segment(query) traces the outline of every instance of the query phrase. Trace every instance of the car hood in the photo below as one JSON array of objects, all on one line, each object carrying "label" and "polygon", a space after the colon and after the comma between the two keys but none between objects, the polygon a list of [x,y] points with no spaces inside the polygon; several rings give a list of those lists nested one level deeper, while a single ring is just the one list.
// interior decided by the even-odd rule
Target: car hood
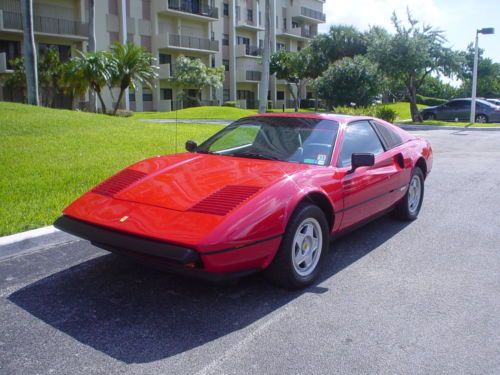
[{"label": "car hood", "polygon": [[[112,196],[117,199],[180,211],[197,210],[197,208],[213,210],[215,212],[226,205],[227,201],[232,200],[236,197],[241,202],[274,183],[294,173],[310,168],[309,165],[226,156],[191,153],[163,156],[145,160],[134,165],[125,170],[140,174],[137,180]],[[116,175],[107,180],[112,181]]]},{"label": "car hood", "polygon": [[431,111],[436,109],[440,106],[430,106],[428,107],[427,107],[421,110],[421,112]]}]

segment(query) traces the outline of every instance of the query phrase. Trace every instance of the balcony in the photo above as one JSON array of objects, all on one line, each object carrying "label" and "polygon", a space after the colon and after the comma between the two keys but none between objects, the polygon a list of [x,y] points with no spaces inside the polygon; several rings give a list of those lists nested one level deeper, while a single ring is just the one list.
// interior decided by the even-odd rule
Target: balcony
[{"label": "balcony", "polygon": [[258,32],[259,31],[265,31],[264,27],[258,25],[258,16],[253,15],[251,19],[248,18],[248,14],[243,20],[241,16],[240,6],[236,6],[236,28],[243,30]]},{"label": "balcony", "polygon": [[310,30],[303,27],[296,27],[298,28],[284,29],[280,30],[282,31],[278,31],[277,36],[284,37],[292,39],[300,40],[304,40],[311,39],[317,36],[317,31]]},{"label": "balcony", "polygon": [[171,78],[171,65],[169,64],[159,64],[159,68],[158,72],[160,80],[161,79],[167,79]]},{"label": "balcony", "polygon": [[263,50],[257,46],[253,46],[245,44],[240,44],[236,46],[236,57],[243,57],[260,58],[262,55]]},{"label": "balcony", "polygon": [[292,18],[293,18],[300,21],[304,21],[318,23],[322,23],[326,22],[326,15],[322,12],[305,7],[301,6],[300,9],[298,7],[294,7],[292,14]]},{"label": "balcony", "polygon": [[[240,68],[242,69],[238,69],[236,76],[236,81],[239,82],[248,82],[253,83],[260,82],[261,78],[261,72],[257,70],[248,70],[244,68]],[[258,69],[256,67],[252,69]]]},{"label": "balcony", "polygon": [[157,42],[158,48],[167,48],[188,51],[196,51],[201,52],[214,53],[219,51],[219,41],[201,38],[189,36],[166,33],[164,33],[157,36]]},{"label": "balcony", "polygon": [[213,7],[205,3],[195,0],[188,1],[184,0],[164,0],[160,2],[158,10],[160,12],[166,13],[180,17],[195,19],[197,20],[214,21],[219,19],[218,11],[218,7]]},{"label": "balcony", "polygon": [[[40,34],[54,36],[60,36],[80,40],[84,40],[88,38],[88,24],[70,20],[58,18],[37,16],[35,14],[34,19],[34,30],[35,34]],[[21,13],[0,10],[0,30],[10,32],[22,32],[22,17]]]}]

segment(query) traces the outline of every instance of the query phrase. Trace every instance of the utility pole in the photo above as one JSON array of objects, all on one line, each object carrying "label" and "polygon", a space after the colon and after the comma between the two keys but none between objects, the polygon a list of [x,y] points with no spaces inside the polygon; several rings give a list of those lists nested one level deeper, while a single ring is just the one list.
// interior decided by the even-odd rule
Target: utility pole
[{"label": "utility pole", "polygon": [[23,39],[24,51],[24,62],[27,85],[27,103],[33,105],[39,105],[38,75],[37,66],[37,55],[34,38],[33,9],[33,0],[22,0],[21,4],[23,31],[24,35]]},{"label": "utility pole", "polygon": [[470,123],[475,123],[476,119],[476,104],[477,84],[479,49],[478,43],[479,41],[479,34],[486,34],[484,35],[494,34],[494,28],[484,28],[476,31],[475,46],[474,61],[473,68],[473,72],[472,91],[471,100]]}]

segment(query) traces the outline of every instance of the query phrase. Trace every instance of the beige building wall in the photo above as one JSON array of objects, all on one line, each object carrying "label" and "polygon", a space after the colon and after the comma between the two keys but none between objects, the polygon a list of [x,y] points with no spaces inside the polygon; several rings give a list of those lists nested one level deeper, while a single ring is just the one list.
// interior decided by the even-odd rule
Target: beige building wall
[{"label": "beige building wall", "polygon": [[[172,86],[169,80],[175,67],[175,59],[181,55],[200,59],[209,66],[227,65],[223,89],[215,90],[203,90],[200,100],[214,103],[222,103],[229,100],[238,100],[243,107],[256,107],[258,103],[262,48],[264,36],[264,1],[248,0],[100,0],[96,2],[96,46],[98,50],[108,50],[115,41],[128,41],[142,46],[156,57],[160,75],[158,81],[152,90],[145,87],[129,93],[127,105],[134,111],[164,111],[173,109],[179,93]],[[35,38],[38,44],[48,44],[83,50],[87,49],[88,7],[87,0],[35,0],[34,11],[40,22]],[[284,48],[290,51],[300,50],[317,34],[318,24],[325,21],[322,11],[324,0],[271,0],[271,31],[272,49]],[[0,44],[0,69],[0,74],[9,74],[7,61],[10,54],[22,53],[22,34],[20,25],[15,25],[20,12],[19,0],[0,0]],[[289,106],[291,98],[285,83],[271,77],[269,97],[275,107]],[[118,93],[106,90],[103,94],[108,106],[112,105]],[[17,42],[17,47],[10,44]]]}]

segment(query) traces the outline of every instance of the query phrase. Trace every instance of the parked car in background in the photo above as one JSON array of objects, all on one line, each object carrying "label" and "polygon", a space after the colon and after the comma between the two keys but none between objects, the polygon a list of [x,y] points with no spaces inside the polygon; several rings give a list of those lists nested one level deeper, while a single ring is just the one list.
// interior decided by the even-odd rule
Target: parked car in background
[{"label": "parked car in background", "polygon": [[493,99],[485,99],[489,102],[495,105],[500,106],[500,99],[495,99],[491,98]]},{"label": "parked car in background", "polygon": [[[463,98],[461,99],[454,99],[445,104],[426,108],[421,111],[424,120],[460,121],[470,121],[471,98]],[[495,122],[500,122],[500,106],[494,104],[484,99],[476,99],[476,122],[480,123]]]}]

